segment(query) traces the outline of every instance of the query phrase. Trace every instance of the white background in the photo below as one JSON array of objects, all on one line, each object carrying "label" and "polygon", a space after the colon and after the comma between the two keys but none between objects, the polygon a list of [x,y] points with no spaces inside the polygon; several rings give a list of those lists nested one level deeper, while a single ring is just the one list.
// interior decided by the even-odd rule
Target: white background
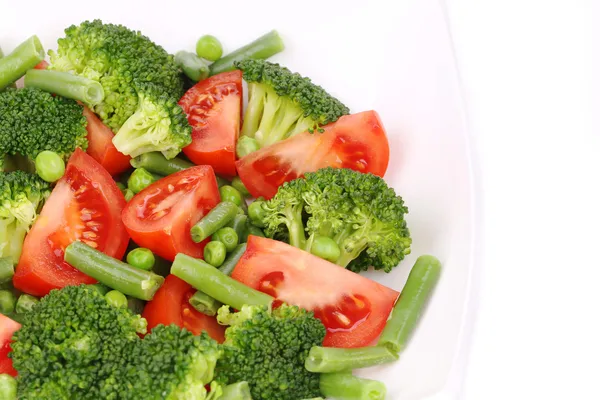
[{"label": "white background", "polygon": [[481,165],[481,182],[484,192],[484,268],[481,279],[480,304],[464,392],[466,400],[525,399],[600,399],[600,188],[600,132],[592,114],[598,114],[598,60],[599,32],[592,24],[594,7],[598,12],[598,1],[447,0],[447,7],[470,116],[470,121]]}]

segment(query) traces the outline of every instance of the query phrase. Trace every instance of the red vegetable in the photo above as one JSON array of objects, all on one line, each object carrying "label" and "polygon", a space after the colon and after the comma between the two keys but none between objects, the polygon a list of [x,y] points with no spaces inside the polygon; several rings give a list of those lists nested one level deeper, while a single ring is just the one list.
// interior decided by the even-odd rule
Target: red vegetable
[{"label": "red vegetable", "polygon": [[7,356],[11,351],[10,344],[13,333],[20,329],[21,325],[18,323],[0,313],[0,374],[8,374],[12,376],[17,376],[17,372],[12,365],[12,360]]}]

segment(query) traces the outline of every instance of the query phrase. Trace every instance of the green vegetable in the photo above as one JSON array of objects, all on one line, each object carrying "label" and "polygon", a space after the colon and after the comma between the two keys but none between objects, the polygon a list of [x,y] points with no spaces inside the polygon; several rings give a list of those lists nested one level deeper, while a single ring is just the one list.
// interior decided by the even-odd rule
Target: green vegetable
[{"label": "green vegetable", "polygon": [[204,260],[208,263],[214,267],[218,267],[221,266],[225,259],[227,251],[226,252],[226,247],[222,242],[218,241],[211,241],[205,246],[203,254],[204,256]]},{"label": "green vegetable", "polygon": [[223,384],[229,384],[242,381],[248,382],[253,399],[290,400],[319,396],[319,374],[311,373],[304,368],[304,361],[311,347],[322,344],[326,331],[321,321],[314,317],[313,313],[295,306],[284,304],[270,311],[268,306],[242,306],[238,313],[231,313],[229,307],[225,306],[219,309],[217,318],[220,324],[230,325],[225,332],[224,355],[217,363],[216,380]]},{"label": "green vegetable", "polygon": [[305,366],[308,371],[322,373],[339,372],[350,371],[356,369],[369,367],[398,360],[398,356],[387,348],[378,346],[354,348],[341,348],[314,346],[310,351],[308,356],[305,361]]},{"label": "green vegetable", "polygon": [[391,317],[387,322],[378,342],[378,346],[383,346],[397,354],[404,350],[407,343],[415,329],[426,303],[437,283],[441,273],[441,262],[436,258],[429,255],[423,255],[418,258],[413,267],[410,273],[401,295],[392,312]]},{"label": "green vegetable", "polygon": [[128,264],[140,269],[148,271],[152,270],[154,266],[155,262],[155,257],[151,250],[144,248],[136,248],[129,252],[126,259]]},{"label": "green vegetable", "polygon": [[17,400],[17,382],[15,378],[8,374],[0,374],[0,397],[4,400]]},{"label": "green vegetable", "polygon": [[121,153],[135,157],[146,152],[159,151],[168,159],[175,157],[184,147],[191,143],[191,130],[184,112],[177,103],[184,92],[183,79],[172,55],[140,33],[129,29],[121,25],[105,24],[98,19],[71,26],[66,29],[64,38],[59,39],[57,52],[50,51],[51,69],[68,72],[99,82],[103,87],[105,95],[103,101],[94,105],[88,104],[104,123],[117,133],[112,142]]},{"label": "green vegetable", "polygon": [[193,167],[193,164],[179,158],[173,158],[168,160],[159,152],[150,152],[139,155],[130,161],[131,165],[135,168],[143,168],[152,173],[167,176],[180,171]]},{"label": "green vegetable", "polygon": [[223,263],[219,268],[220,271],[227,275],[231,275],[237,264],[245,252],[247,247],[246,243],[242,243],[237,246],[227,257]]},{"label": "green vegetable", "polygon": [[[16,86],[16,85],[13,81],[13,83],[8,85],[7,87],[10,88],[15,88]],[[4,54],[1,48],[0,49],[0,59],[3,58],[4,58]],[[0,89],[1,92],[3,90],[1,89]]]},{"label": "green vegetable", "polygon": [[252,400],[250,389],[248,382],[243,381],[224,386],[222,396],[217,399],[219,400]]},{"label": "green vegetable", "polygon": [[136,168],[130,176],[128,180],[128,187],[135,195],[150,185],[155,181],[155,176],[143,168]]},{"label": "green vegetable", "polygon": [[[371,266],[389,273],[410,252],[411,238],[404,217],[408,210],[403,201],[383,179],[372,174],[365,174],[348,169],[328,167],[306,174],[301,178],[283,184],[273,198],[256,206],[261,207],[262,211],[248,211],[264,228],[266,236],[287,242],[296,247],[311,251],[314,244],[324,240],[317,237],[327,237],[333,240],[341,252],[335,263],[356,272],[367,270]],[[327,258],[334,255],[331,248],[326,253]],[[317,252],[322,250],[317,247]]]},{"label": "green vegetable", "polygon": [[98,291],[103,296],[110,291],[110,288],[102,284],[98,283],[96,284],[92,284],[88,285],[88,288]]},{"label": "green vegetable", "polygon": [[226,55],[210,65],[210,76],[215,75],[223,72],[230,71],[235,69],[235,63],[246,59],[267,59],[284,50],[284,43],[276,30],[273,30],[242,47]]},{"label": "green vegetable", "polygon": [[311,253],[319,257],[332,262],[336,262],[340,258],[341,254],[340,248],[336,242],[331,238],[324,236],[317,236],[319,235],[313,237],[312,245],[311,243],[310,248]]},{"label": "green vegetable", "polygon": [[224,178],[220,177],[221,176],[216,175],[216,179],[218,187],[220,188],[226,185],[229,185],[230,182]]},{"label": "green vegetable", "polygon": [[11,290],[0,290],[0,314],[5,314],[5,315],[13,313],[15,309],[16,300],[15,296]]},{"label": "green vegetable", "polygon": [[[6,283],[11,282],[14,275],[14,270],[13,259],[12,256],[0,257],[0,286]],[[2,215],[2,209],[0,206],[0,215]],[[0,244],[0,251],[2,248],[2,244]],[[0,228],[3,228],[3,225],[0,224]]]},{"label": "green vegetable", "polygon": [[135,314],[140,314],[143,312],[146,302],[140,299],[135,298],[128,295],[127,300],[127,306],[130,311]]},{"label": "green vegetable", "polygon": [[240,192],[236,190],[236,189],[229,185],[224,185],[219,188],[220,195],[222,201],[226,201],[231,202],[237,205],[237,206],[241,206],[244,200]]},{"label": "green vegetable", "polygon": [[329,398],[333,398],[343,400],[382,400],[386,398],[387,391],[385,386],[382,382],[353,376],[351,372],[341,372],[339,373],[328,373],[320,375],[320,390],[324,397]]},{"label": "green vegetable", "polygon": [[263,221],[267,215],[267,211],[265,209],[263,205],[264,201],[257,199],[249,205],[248,210],[248,215],[252,223],[256,226],[261,227],[265,226]]},{"label": "green vegetable", "polygon": [[66,247],[64,257],[66,262],[82,272],[111,288],[118,290],[124,294],[144,300],[151,300],[156,292],[164,281],[163,277],[148,271],[133,267],[127,264],[108,256],[101,252],[79,241],[75,241]]},{"label": "green vegetable", "polygon": [[250,197],[250,193],[249,192],[242,181],[239,177],[240,176],[236,176],[232,179],[231,184],[231,186],[237,190],[243,197]]},{"label": "green vegetable", "polygon": [[209,75],[209,64],[203,59],[199,57],[195,54],[190,52],[184,51],[178,51],[175,56],[175,62],[183,71],[187,77],[196,82],[206,79]]},{"label": "green vegetable", "polygon": [[223,49],[221,44],[219,40],[214,36],[210,35],[204,35],[198,39],[196,46],[196,52],[197,56],[213,62],[221,58],[223,53]]},{"label": "green vegetable", "polygon": [[129,202],[135,195],[135,194],[131,189],[127,188],[124,194],[124,197],[127,202]]},{"label": "green vegetable", "polygon": [[54,182],[60,179],[64,175],[65,169],[65,163],[61,156],[52,151],[46,150],[39,153],[35,160],[35,166],[37,174],[44,180],[47,182]]},{"label": "green vegetable", "polygon": [[212,316],[216,315],[218,310],[223,304],[211,297],[204,293],[200,291],[196,291],[189,300],[190,305],[195,309],[200,312],[207,315]]},{"label": "green vegetable", "polygon": [[127,188],[122,182],[116,182],[116,184],[120,191],[125,195]]},{"label": "green vegetable", "polygon": [[28,294],[21,294],[18,299],[15,306],[15,312],[18,314],[24,314],[32,311],[39,302],[39,298],[35,297]]},{"label": "green vegetable", "polygon": [[239,238],[235,229],[229,227],[225,227],[220,229],[212,235],[212,241],[218,241],[224,244],[227,252],[231,252],[235,249],[239,242]]},{"label": "green vegetable", "polygon": [[240,243],[244,243],[247,241],[248,231],[247,225],[248,223],[248,217],[244,214],[237,214],[226,226],[233,228],[237,235]]},{"label": "green vegetable", "polygon": [[105,297],[108,303],[113,306],[119,308],[124,308],[128,306],[128,302],[127,298],[124,294],[117,290],[111,290],[105,294]]},{"label": "green vegetable", "polygon": [[232,202],[222,201],[216,206],[205,216],[191,228],[190,233],[194,242],[198,243],[204,240],[221,228],[228,224],[236,215],[238,210],[238,206]]},{"label": "green vegetable", "polygon": [[16,81],[25,74],[27,70],[33,68],[44,59],[45,53],[41,43],[38,37],[34,35],[18,46],[9,54],[4,57],[0,57],[0,91]]},{"label": "green vegetable", "polygon": [[236,147],[236,153],[238,158],[241,158],[258,150],[262,147],[260,144],[255,138],[247,136],[241,136],[238,140]]},{"label": "green vegetable", "polygon": [[216,268],[202,260],[196,259],[180,253],[176,256],[171,269],[172,274],[185,281],[198,290],[203,292],[224,304],[226,304],[236,309],[240,309],[244,305],[270,305],[273,300],[271,296],[248,287],[220,271]]},{"label": "green vegetable", "polygon": [[25,74],[24,87],[32,87],[36,88],[71,99],[80,101],[86,104],[96,105],[104,100],[104,89],[98,82],[84,77],[75,75],[65,72],[31,69]]},{"label": "green vegetable", "polygon": [[241,137],[247,136],[256,139],[262,148],[295,135],[302,132],[320,130],[323,125],[337,121],[340,117],[349,113],[349,109],[338,100],[327,93],[323,88],[312,83],[309,78],[305,78],[279,65],[261,60],[246,59],[240,62],[235,62],[235,67],[243,71],[244,80],[248,83],[248,105],[244,116]]},{"label": "green vegetable", "polygon": [[261,237],[265,237],[265,235],[263,231],[259,228],[251,224],[249,224],[248,227],[249,235],[257,236]]}]

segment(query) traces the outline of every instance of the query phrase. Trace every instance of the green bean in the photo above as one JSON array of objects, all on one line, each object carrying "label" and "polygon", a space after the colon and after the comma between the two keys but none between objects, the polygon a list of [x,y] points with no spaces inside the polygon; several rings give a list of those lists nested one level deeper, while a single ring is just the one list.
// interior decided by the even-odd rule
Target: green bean
[{"label": "green bean", "polygon": [[239,176],[235,176],[232,180],[231,182],[231,186],[235,188],[244,197],[250,197],[250,194]]},{"label": "green bean", "polygon": [[223,304],[201,291],[197,291],[190,297],[189,302],[192,307],[198,311],[209,316],[215,316],[218,310]]},{"label": "green bean", "polygon": [[176,256],[172,266],[171,273],[185,281],[196,289],[201,291],[221,302],[239,310],[245,305],[271,305],[273,298],[268,295],[253,289],[230,277],[204,261],[180,253]]},{"label": "green bean", "polygon": [[237,205],[237,206],[241,206],[243,201],[244,201],[242,195],[236,189],[229,185],[224,185],[219,188],[220,195],[221,197],[221,201],[228,201],[233,203]]},{"label": "green bean", "polygon": [[124,294],[117,290],[111,290],[105,294],[105,297],[108,303],[113,306],[117,308],[123,308],[127,307],[128,303],[127,297]]},{"label": "green bean", "polygon": [[233,228],[229,227],[223,227],[213,234],[211,238],[213,241],[217,241],[222,242],[225,246],[227,252],[231,252],[235,249],[239,242],[239,238],[236,232]]},{"label": "green bean", "polygon": [[132,159],[129,163],[135,168],[143,168],[152,173],[158,174],[163,176],[167,176],[177,172],[179,172],[194,166],[194,164],[179,158],[175,158],[167,160],[161,152],[148,152],[140,155]]},{"label": "green bean", "polygon": [[164,281],[163,277],[149,271],[145,271],[131,266],[113,258],[79,241],[75,241],[66,248],[64,256],[65,261],[80,271],[113,289],[118,290],[124,294],[144,300],[151,300],[158,289]]},{"label": "green bean", "polygon": [[227,275],[231,275],[237,264],[245,252],[247,247],[247,243],[242,243],[237,246],[227,257],[223,263],[219,268],[220,271]]},{"label": "green bean", "polygon": [[221,44],[219,40],[215,37],[211,35],[204,35],[198,39],[196,46],[196,52],[197,56],[213,62],[221,58],[223,53],[223,49]]},{"label": "green bean", "polygon": [[238,214],[226,225],[234,229],[238,237],[239,243],[244,243],[247,241],[248,231],[247,225],[248,221],[248,217],[244,214]]},{"label": "green bean", "polygon": [[232,202],[222,201],[216,206],[205,216],[191,228],[190,233],[194,242],[198,243],[206,239],[219,229],[225,226],[234,218],[238,210],[238,206]]},{"label": "green bean", "polygon": [[2,373],[0,376],[0,398],[4,400],[17,400],[17,382],[15,378],[8,374]]},{"label": "green bean", "polygon": [[110,288],[102,284],[98,283],[94,284],[92,284],[88,285],[88,287],[94,290],[95,290],[103,296],[110,291]]},{"label": "green bean", "polygon": [[269,32],[253,41],[221,58],[212,64],[210,66],[210,76],[215,75],[223,72],[230,71],[235,69],[234,62],[249,58],[256,59],[266,59],[284,50],[284,44],[276,29]]},{"label": "green bean", "polygon": [[136,168],[128,179],[128,187],[135,195],[150,185],[156,180],[154,175],[149,172],[143,168]]},{"label": "green bean", "polygon": [[180,51],[176,53],[174,60],[176,64],[181,68],[187,77],[196,82],[206,79],[209,75],[209,65],[206,61],[195,54],[191,52],[184,51]]},{"label": "green bean", "polygon": [[320,389],[323,396],[327,398],[333,398],[343,400],[381,400],[385,399],[387,391],[385,386],[382,382],[353,376],[351,372],[341,372],[339,373],[326,373],[320,375]]},{"label": "green bean", "polygon": [[135,314],[140,314],[142,313],[146,303],[143,300],[139,299],[129,296],[127,296],[127,307]]},{"label": "green bean", "polygon": [[263,221],[267,213],[266,212],[263,207],[264,201],[257,199],[248,206],[248,215],[252,223],[253,224],[258,227],[264,227]]},{"label": "green bean", "polygon": [[16,302],[16,298],[12,291],[8,290],[0,290],[0,314],[4,314],[6,315],[14,312]]},{"label": "green bean", "polygon": [[154,255],[150,249],[144,248],[136,248],[129,252],[126,259],[128,264],[140,269],[144,270],[149,271],[153,268],[155,263],[155,259]]},{"label": "green bean", "polygon": [[34,35],[22,43],[9,54],[0,59],[0,90],[10,85],[24,75],[28,70],[33,68],[45,58],[45,52],[38,37]]},{"label": "green bean", "polygon": [[23,314],[31,311],[36,304],[39,303],[39,298],[35,297],[28,294],[21,294],[16,302],[15,311],[18,314]]},{"label": "green bean", "polygon": [[251,224],[248,224],[248,229],[249,235],[251,235],[261,237],[265,237],[264,232],[259,228]]},{"label": "green bean", "polygon": [[385,347],[374,346],[370,347],[348,348],[341,348],[313,346],[310,351],[305,361],[305,367],[308,371],[317,373],[324,373],[350,371],[356,369],[374,366],[398,360],[398,355],[394,353]]},{"label": "green bean", "polygon": [[14,275],[14,268],[13,261],[12,257],[0,257],[0,284],[5,284],[3,283],[11,282]]},{"label": "green bean", "polygon": [[26,72],[24,82],[24,86],[37,88],[47,92],[83,102],[88,105],[96,105],[100,103],[104,100],[104,90],[102,86],[99,82],[80,76],[65,72],[46,70],[31,69]]},{"label": "green bean", "polygon": [[[5,161],[4,172],[8,172],[11,170],[7,170],[7,166],[6,165],[8,160],[6,158]],[[0,49],[0,59],[3,58],[4,58],[4,54],[1,48]],[[16,86],[14,82],[13,83],[8,85],[7,87],[13,88],[17,87]],[[9,159],[9,157],[5,156],[5,157]],[[3,90],[1,89],[0,89],[1,92]]]},{"label": "green bean", "polygon": [[238,158],[242,158],[249,154],[259,150],[261,147],[259,143],[256,139],[248,136],[241,136],[238,140],[236,147],[236,153]]},{"label": "green bean", "polygon": [[441,271],[441,264],[437,258],[429,255],[423,255],[417,259],[402,290],[400,297],[393,309],[391,317],[387,322],[378,342],[378,346],[384,346],[397,354],[403,351],[417,324],[427,301],[438,281]]},{"label": "green bean", "polygon": [[227,251],[225,246],[222,242],[218,241],[211,241],[205,246],[203,254],[204,256],[204,260],[211,265],[215,267],[221,266],[225,259]]},{"label": "green bean", "polygon": [[252,399],[248,382],[244,381],[240,381],[232,384],[230,384],[224,387],[222,395],[217,399],[221,400],[252,400]]},{"label": "green bean", "polygon": [[65,164],[63,159],[57,153],[46,150],[39,153],[35,159],[35,168],[38,175],[47,182],[55,182],[63,176],[65,171]]},{"label": "green bean", "polygon": [[315,236],[310,247],[310,252],[315,255],[319,257],[329,261],[334,262],[340,257],[341,253],[340,249],[337,243],[332,239],[328,237],[324,236]]}]

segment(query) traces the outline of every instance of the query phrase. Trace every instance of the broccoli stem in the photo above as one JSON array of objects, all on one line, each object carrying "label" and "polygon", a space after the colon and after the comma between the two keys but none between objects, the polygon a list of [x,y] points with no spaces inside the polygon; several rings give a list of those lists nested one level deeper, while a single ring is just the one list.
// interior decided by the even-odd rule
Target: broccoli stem
[{"label": "broccoli stem", "polygon": [[387,322],[377,345],[386,347],[397,354],[403,350],[414,331],[424,307],[438,280],[441,272],[441,263],[437,258],[428,255],[424,255],[419,257],[412,268],[406,283],[402,290],[400,298],[394,307],[391,317]]},{"label": "broccoli stem", "polygon": [[334,398],[340,400],[380,400],[385,399],[387,390],[385,386],[382,382],[353,376],[351,372],[343,372],[339,373],[331,373],[321,374],[320,379],[320,389],[324,397],[329,398]]},{"label": "broccoli stem", "polygon": [[95,279],[101,283],[124,294],[143,300],[150,301],[164,281],[163,277],[148,271],[142,270],[129,265],[111,257],[79,241],[75,241],[66,248],[64,256],[65,261],[77,269]]},{"label": "broccoli stem", "polygon": [[209,74],[209,64],[203,59],[194,53],[185,51],[180,51],[176,53],[174,59],[175,63],[181,68],[187,77],[196,82],[203,80],[207,78]]},{"label": "broccoli stem", "polygon": [[252,400],[252,399],[248,383],[249,382],[243,381],[225,386],[223,389],[222,395],[217,400]]},{"label": "broccoli stem", "polygon": [[202,260],[196,259],[180,253],[176,256],[171,269],[171,273],[191,285],[196,289],[201,291],[221,302],[239,310],[245,305],[269,305],[274,301],[272,297],[249,287],[230,277]]},{"label": "broccoli stem", "polygon": [[205,293],[201,291],[196,291],[189,300],[190,305],[195,309],[200,312],[209,316],[213,316],[217,314],[218,309],[222,306],[222,304],[210,296]]},{"label": "broccoli stem", "polygon": [[38,37],[34,35],[22,43],[9,54],[0,59],[0,91],[19,79],[30,69],[34,68],[37,64],[43,60],[45,56],[45,52]]},{"label": "broccoli stem", "polygon": [[308,356],[305,361],[305,367],[309,372],[322,373],[340,372],[373,366],[394,361],[399,357],[389,349],[385,347],[380,347],[374,346],[370,347],[350,348],[340,348],[313,346],[310,351]]},{"label": "broccoli stem", "polygon": [[65,72],[31,69],[25,74],[24,85],[27,87],[32,87],[40,89],[53,94],[80,101],[88,105],[96,105],[100,103],[104,100],[104,90],[100,83],[84,77]]},{"label": "broccoli stem", "polygon": [[362,237],[355,241],[349,243],[345,240],[351,235],[353,231],[351,227],[341,231],[341,232],[334,236],[334,240],[338,245],[340,249],[341,253],[340,257],[335,261],[336,264],[345,268],[350,262],[359,256],[361,252],[367,248],[367,241],[366,237]]},{"label": "broccoli stem", "polygon": [[[243,123],[240,134],[240,141],[245,137],[249,137],[254,138],[254,135],[258,128],[262,118],[265,100],[267,93],[265,85],[255,82],[250,82],[248,85],[248,104],[244,114]],[[252,151],[249,151],[244,155],[238,154],[239,157],[248,154]]]},{"label": "broccoli stem", "polygon": [[12,257],[0,257],[0,284],[4,284],[11,281],[14,275],[14,270],[13,261]]},{"label": "broccoli stem", "polygon": [[237,245],[235,249],[228,255],[224,262],[219,268],[220,271],[227,275],[231,275],[237,264],[244,253],[245,253],[247,245],[246,243],[242,243]]},{"label": "broccoli stem", "polygon": [[267,59],[276,54],[284,50],[284,44],[279,34],[276,30],[272,30],[244,46],[239,48],[218,60],[210,65],[210,76],[215,75],[223,72],[230,71],[235,69],[234,62],[240,61],[248,58],[255,59]]},{"label": "broccoli stem", "polygon": [[198,243],[204,240],[221,228],[227,225],[238,213],[239,208],[235,203],[224,201],[218,204],[205,216],[190,229],[190,233],[194,242]]},{"label": "broccoli stem", "polygon": [[129,163],[135,168],[143,168],[153,173],[165,176],[193,167],[193,164],[179,158],[174,158],[167,160],[161,152],[148,152],[140,155],[132,159]]}]

